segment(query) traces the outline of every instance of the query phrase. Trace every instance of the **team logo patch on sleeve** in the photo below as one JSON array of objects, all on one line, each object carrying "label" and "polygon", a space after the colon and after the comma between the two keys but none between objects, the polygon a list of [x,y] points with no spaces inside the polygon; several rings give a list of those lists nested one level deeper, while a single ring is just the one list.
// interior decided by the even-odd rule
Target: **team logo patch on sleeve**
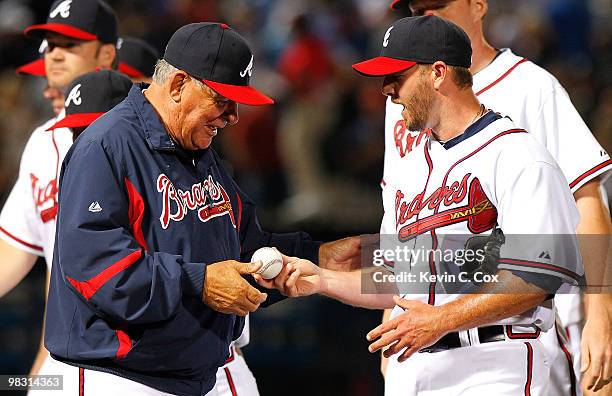
[{"label": "team logo patch on sleeve", "polygon": [[233,227],[236,228],[236,224],[230,199],[224,187],[219,183],[214,181],[213,177],[210,174],[205,181],[193,185],[190,190],[184,191],[175,188],[171,180],[164,174],[160,174],[157,179],[156,186],[158,192],[162,193],[162,211],[159,219],[163,229],[167,229],[171,221],[182,221],[189,211],[196,211],[200,221],[205,222],[217,217],[228,215]]}]

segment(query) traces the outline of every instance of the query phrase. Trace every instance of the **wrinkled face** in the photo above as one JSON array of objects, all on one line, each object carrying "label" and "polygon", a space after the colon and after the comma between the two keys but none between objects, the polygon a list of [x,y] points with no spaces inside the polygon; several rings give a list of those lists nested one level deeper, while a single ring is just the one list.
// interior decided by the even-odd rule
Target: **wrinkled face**
[{"label": "wrinkled face", "polygon": [[98,56],[100,48],[102,44],[98,41],[83,41],[71,38],[50,32],[47,35],[48,46],[44,54],[46,74],[50,88],[65,89],[73,79],[85,73],[93,71],[102,66],[99,62]]},{"label": "wrinkled face", "polygon": [[414,66],[408,70],[385,77],[382,90],[383,94],[390,97],[393,103],[400,104],[405,108],[402,111],[402,116],[408,129],[412,131],[420,131],[426,128],[431,117],[431,113],[434,101],[434,91],[430,81],[426,78],[427,74],[427,68],[422,69],[418,66]]},{"label": "wrinkled face", "polygon": [[471,0],[412,0],[409,6],[412,12],[413,16],[434,15],[453,22],[467,32],[471,31],[475,19],[472,14]]},{"label": "wrinkled face", "polygon": [[181,100],[179,110],[177,116],[177,127],[179,136],[172,136],[178,140],[182,147],[188,150],[195,150],[204,149],[210,146],[219,129],[228,125],[232,125],[238,122],[237,104],[207,87],[203,90],[192,78],[186,85],[181,95]]},{"label": "wrinkled face", "polygon": [[43,97],[51,102],[52,109],[54,114],[56,115],[60,113],[64,107],[64,97],[61,91],[57,88],[53,88],[48,85],[43,92]]}]

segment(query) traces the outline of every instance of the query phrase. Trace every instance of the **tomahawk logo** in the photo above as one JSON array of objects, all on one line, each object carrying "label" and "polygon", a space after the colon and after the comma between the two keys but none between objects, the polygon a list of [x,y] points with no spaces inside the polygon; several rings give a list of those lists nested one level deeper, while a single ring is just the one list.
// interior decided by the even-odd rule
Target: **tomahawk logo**
[{"label": "tomahawk logo", "polygon": [[80,96],[80,88],[82,84],[77,84],[70,92],[65,102],[65,107],[69,106],[70,102],[72,102],[77,106],[81,104],[82,100]]},{"label": "tomahawk logo", "polygon": [[383,45],[383,47],[387,47],[389,43],[390,33],[394,26],[391,26],[386,32],[384,36]]},{"label": "tomahawk logo", "polygon": [[54,18],[58,16],[58,14],[63,18],[68,18],[70,14],[70,8],[72,1],[73,0],[64,0],[53,10],[49,13],[50,18]]},{"label": "tomahawk logo", "polygon": [[250,78],[252,75],[253,62],[254,58],[252,54],[251,57],[251,58],[249,63],[244,71],[240,72],[240,76],[244,78],[247,74],[247,72]]}]

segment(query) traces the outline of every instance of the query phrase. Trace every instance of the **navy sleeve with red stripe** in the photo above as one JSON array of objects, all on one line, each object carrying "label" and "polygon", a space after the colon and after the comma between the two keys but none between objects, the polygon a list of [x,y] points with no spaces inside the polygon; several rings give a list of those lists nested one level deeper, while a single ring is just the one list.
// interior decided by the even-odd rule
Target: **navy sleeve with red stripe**
[{"label": "navy sleeve with red stripe", "polygon": [[[172,317],[176,313],[183,293],[201,297],[203,287],[204,265],[184,262],[181,256],[148,251],[140,226],[143,216],[144,202],[123,171],[121,164],[114,163],[100,143],[95,141],[79,145],[67,158],[63,166],[60,182],[60,204],[56,236],[56,252],[53,265],[59,267],[67,287],[80,297],[99,316],[117,323],[138,324],[158,322]],[[71,210],[63,210],[68,205]]]}]

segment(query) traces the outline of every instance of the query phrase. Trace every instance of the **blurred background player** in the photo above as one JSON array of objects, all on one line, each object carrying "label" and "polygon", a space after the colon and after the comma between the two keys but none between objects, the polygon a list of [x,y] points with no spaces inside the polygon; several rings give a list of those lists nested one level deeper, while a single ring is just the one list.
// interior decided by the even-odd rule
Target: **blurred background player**
[{"label": "blurred background player", "polygon": [[[584,234],[611,234],[610,215],[600,189],[601,183],[608,176],[612,163],[609,156],[595,139],[569,99],[566,91],[551,74],[524,58],[517,56],[509,49],[498,49],[492,46],[484,36],[483,21],[488,11],[488,0],[396,0],[390,4],[392,9],[406,10],[415,15],[436,15],[456,23],[467,32],[472,42],[473,56],[474,93],[485,105],[511,117],[517,125],[530,131],[548,150],[558,162],[575,197],[581,216],[578,232]],[[557,356],[551,372],[553,389],[550,394],[569,395],[576,394],[580,370],[582,309],[579,294],[575,291],[570,294],[559,294],[555,299],[564,329],[557,328],[557,334],[548,334],[543,339]],[[591,293],[584,333],[582,367],[588,369],[585,374],[584,387],[598,389],[610,381],[612,363],[606,353],[612,326],[612,308],[611,295]],[[411,152],[420,144],[419,133],[407,131],[401,116],[402,107],[388,101],[385,131],[386,140],[384,181],[389,182],[394,168],[407,166]],[[573,360],[564,344],[565,334],[569,335]],[[396,370],[397,361],[389,364],[388,370]],[[594,264],[601,269],[605,264]]]},{"label": "blurred background player", "polygon": [[[57,187],[61,163],[72,142],[72,132],[66,128],[56,128],[49,132],[48,128],[64,117],[62,112],[33,131],[23,152],[18,178],[0,214],[0,272],[0,297],[16,286],[31,269],[38,256],[44,256],[48,270],[52,261],[57,205]],[[117,40],[116,19],[113,11],[106,3],[96,0],[74,0],[70,1],[57,1],[52,5],[46,24],[29,26],[25,31],[27,37],[44,39],[47,44],[43,56],[47,86],[45,93],[54,104],[54,111],[57,111],[57,102],[61,100],[68,85],[75,77],[99,68],[108,69],[114,65],[116,53],[115,44]],[[41,346],[31,371],[36,374],[48,357],[48,352]],[[41,60],[36,60],[33,67],[23,69],[40,73]]]},{"label": "blurred background player", "polygon": [[150,83],[153,74],[156,61],[160,58],[159,52],[154,48],[143,40],[131,37],[120,37],[117,44],[118,52],[119,64],[117,69],[131,78],[132,82],[136,83],[143,82]]}]

